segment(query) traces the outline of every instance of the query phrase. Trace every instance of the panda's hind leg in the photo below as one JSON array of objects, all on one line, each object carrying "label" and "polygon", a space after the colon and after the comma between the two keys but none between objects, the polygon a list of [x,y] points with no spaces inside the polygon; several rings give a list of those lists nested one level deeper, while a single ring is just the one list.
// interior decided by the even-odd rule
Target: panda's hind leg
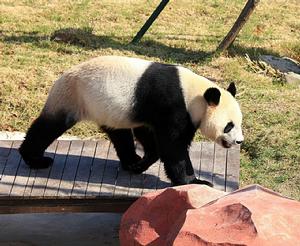
[{"label": "panda's hind leg", "polygon": [[133,166],[135,166],[141,159],[141,157],[136,154],[135,149],[133,138],[133,135],[131,129],[114,129],[103,126],[101,128],[108,136],[113,144],[121,163],[123,169],[126,170],[131,171]]},{"label": "panda's hind leg", "polygon": [[47,148],[54,140],[60,136],[67,130],[73,126],[77,121],[70,113],[59,112],[54,115],[50,115],[43,113],[34,121],[28,130],[25,139],[21,145],[19,151],[25,163],[31,167],[36,169],[49,167],[52,163],[53,159],[49,157],[44,157],[44,152]]},{"label": "panda's hind leg", "polygon": [[137,165],[132,168],[132,171],[136,173],[141,173],[147,170],[152,164],[156,162],[159,158],[157,147],[157,144],[154,131],[147,127],[143,126],[141,127],[135,128],[133,129],[134,135],[139,142],[140,142],[143,147],[144,151],[144,155],[142,159],[137,163]]}]

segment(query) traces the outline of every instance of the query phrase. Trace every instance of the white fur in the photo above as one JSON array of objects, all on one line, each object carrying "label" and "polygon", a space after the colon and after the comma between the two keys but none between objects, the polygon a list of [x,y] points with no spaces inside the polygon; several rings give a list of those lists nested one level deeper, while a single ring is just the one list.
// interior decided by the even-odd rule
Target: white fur
[{"label": "white fur", "polygon": [[[200,129],[202,134],[212,140],[222,145],[222,140],[225,140],[228,144],[230,146],[234,144],[238,141],[243,141],[243,137],[241,125],[242,123],[242,114],[239,106],[237,102],[233,96],[227,91],[223,89],[219,89],[221,90],[221,96],[219,104],[216,106],[208,106],[205,114],[202,119]],[[228,123],[232,121],[234,126],[229,133],[224,133],[224,129]]]},{"label": "white fur", "polygon": [[186,106],[188,111],[195,126],[199,125],[199,124],[205,113],[207,104],[203,97],[203,95],[207,88],[211,87],[215,87],[217,86],[204,77],[198,75],[194,73],[190,70],[184,67],[178,66],[179,75],[182,89],[184,96]]},{"label": "white fur", "polygon": [[141,125],[141,123],[131,121],[128,116],[133,104],[133,97],[136,84],[144,72],[151,64],[151,62],[135,58],[109,56],[96,58],[76,66],[65,73],[62,78],[57,81],[51,92],[45,108],[49,111],[53,110],[57,111],[57,101],[63,96],[62,93],[66,93],[67,97],[74,98],[65,103],[60,104],[69,107],[73,104],[72,112],[76,111],[77,119],[90,120],[94,121],[101,125],[105,125],[114,128],[131,128]]},{"label": "white fur", "polygon": [[[116,128],[128,128],[136,126],[138,125],[130,121],[128,117],[133,104],[132,98],[134,94],[135,87],[137,82],[150,64],[150,63],[139,59],[125,58],[119,57],[118,61],[124,58],[124,62],[114,63],[114,60],[104,65],[96,70],[86,84],[82,84],[79,87],[82,93],[86,107],[88,110],[88,118],[101,124]],[[108,65],[110,68],[106,69]]]},{"label": "white fur", "polygon": [[[226,90],[219,87],[214,83],[207,79],[194,73],[188,69],[179,66],[178,69],[182,88],[184,95],[186,106],[193,122],[195,126],[200,126],[201,133],[206,137],[222,145],[222,139],[226,141],[229,145],[236,144],[237,141],[242,141],[244,140],[241,127],[242,121],[242,114],[239,106],[235,98]],[[212,87],[217,88],[221,93],[220,103],[216,106],[209,106],[203,96],[206,90]],[[224,128],[231,120],[234,124],[234,128],[228,133],[224,134]]]},{"label": "white fur", "polygon": [[[103,125],[114,128],[134,128],[143,124],[140,122],[132,122],[129,116],[133,106],[133,98],[136,85],[139,80],[145,71],[153,62],[140,59],[114,56],[105,56],[92,59],[76,66],[64,73],[61,78],[57,80],[51,91],[43,111],[44,114],[54,114],[62,110],[66,112],[70,112],[70,116],[74,117],[78,120],[91,120]],[[238,103],[232,95],[227,91],[219,87],[214,83],[205,78],[200,76],[185,68],[177,65],[182,89],[187,109],[195,126],[199,126],[203,135],[221,144],[222,139],[229,143],[230,145],[243,140],[242,129],[241,131],[242,115]],[[206,90],[211,87],[219,88],[221,95],[219,106],[208,106],[203,96]],[[235,127],[227,134],[223,132],[226,124],[231,121],[234,123]]]}]

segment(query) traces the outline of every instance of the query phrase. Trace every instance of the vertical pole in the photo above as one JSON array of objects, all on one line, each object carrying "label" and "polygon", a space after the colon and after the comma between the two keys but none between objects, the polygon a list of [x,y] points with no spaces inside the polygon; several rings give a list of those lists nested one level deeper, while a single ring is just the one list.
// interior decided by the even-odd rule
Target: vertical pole
[{"label": "vertical pole", "polygon": [[133,44],[139,42],[140,40],[149,28],[159,15],[161,12],[165,7],[168,4],[169,0],[162,0],[158,6],[154,11],[152,14],[145,23],[140,30],[136,35],[131,42]]},{"label": "vertical pole", "polygon": [[244,25],[247,21],[254,10],[256,6],[259,2],[261,0],[248,0],[245,6],[240,14],[238,18],[231,29],[223,40],[220,44],[217,49],[217,52],[222,52],[228,48],[234,41],[236,37]]}]

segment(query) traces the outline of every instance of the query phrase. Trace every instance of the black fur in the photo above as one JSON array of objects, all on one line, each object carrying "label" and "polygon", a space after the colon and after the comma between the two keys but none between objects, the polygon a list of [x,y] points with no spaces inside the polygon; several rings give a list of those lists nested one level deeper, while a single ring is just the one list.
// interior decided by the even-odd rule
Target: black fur
[{"label": "black fur", "polygon": [[141,160],[141,157],[136,154],[135,149],[132,132],[131,129],[113,129],[106,127],[101,127],[102,130],[108,135],[110,139],[113,144],[121,163],[124,170],[132,170],[134,166],[136,166],[139,160]]},{"label": "black fur", "polygon": [[[190,144],[194,136],[196,129],[192,122],[189,114],[186,108],[183,93],[181,89],[179,76],[177,66],[153,63],[144,73],[138,82],[133,97],[133,107],[131,116],[133,121],[143,123],[151,128],[142,127],[134,129],[134,134],[144,147],[145,155],[142,159],[135,153],[132,131],[129,129],[112,129],[104,126],[103,129],[108,135],[113,143],[124,169],[128,169],[137,172],[141,172],[146,169],[159,158],[164,162],[165,170],[167,175],[175,186],[188,183],[208,183],[194,178],[194,171],[189,157],[188,150]],[[45,149],[58,137],[78,121],[65,112],[51,117],[41,114],[33,123],[29,129],[25,139],[20,148],[20,152],[26,164],[33,168],[47,168],[53,161],[51,158],[43,156]],[[216,104],[216,97],[215,93],[208,93],[207,98]]]},{"label": "black fur", "polygon": [[232,95],[234,98],[236,94],[236,87],[233,81],[231,84],[230,82],[229,88],[228,86],[227,91],[229,91]]},{"label": "black fur", "polygon": [[219,103],[221,94],[219,90],[219,89],[213,87],[208,89],[207,89],[204,94],[204,97],[208,104],[208,105],[213,106],[217,106]]},{"label": "black fur", "polygon": [[43,156],[46,148],[58,137],[64,132],[75,124],[76,120],[65,113],[60,112],[54,117],[46,116],[42,114],[34,121],[28,130],[25,139],[19,149],[19,151],[25,162],[28,165],[32,168],[47,168],[52,164],[53,160],[52,158]]},{"label": "black fur", "polygon": [[136,173],[141,173],[149,168],[152,164],[156,162],[159,158],[157,147],[157,143],[154,132],[148,127],[139,127],[134,129],[133,128],[134,135],[139,142],[140,142],[144,149],[144,157],[138,162],[136,166],[131,169]]},{"label": "black fur", "polygon": [[194,175],[194,173],[189,156],[188,151],[189,146],[194,136],[196,129],[191,120],[186,108],[183,93],[180,84],[178,69],[172,65],[153,63],[144,73],[137,84],[134,97],[134,104],[132,116],[133,120],[139,122],[143,122],[152,127],[157,141],[157,146],[160,159],[164,162],[166,174],[171,180],[174,185],[179,185],[188,183],[188,176]]},{"label": "black fur", "polygon": [[223,132],[225,133],[229,133],[232,129],[234,127],[234,123],[232,121],[228,123],[227,124],[225,127]]}]

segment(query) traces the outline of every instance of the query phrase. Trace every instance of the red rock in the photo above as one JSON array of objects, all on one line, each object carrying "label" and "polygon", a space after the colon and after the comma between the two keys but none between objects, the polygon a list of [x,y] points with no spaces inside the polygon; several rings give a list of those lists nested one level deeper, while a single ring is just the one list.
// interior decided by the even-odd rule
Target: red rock
[{"label": "red rock", "polygon": [[152,193],[147,194],[134,203],[126,212],[122,218],[120,232],[120,241],[122,246],[131,245],[176,245],[180,246],[191,245],[220,245],[224,246],[229,245],[248,245],[255,246],[268,245],[272,246],[281,245],[300,245],[300,202],[283,197],[276,193],[257,185],[250,186],[227,195],[225,193],[206,186],[194,185],[185,186],[169,188]]},{"label": "red rock", "polygon": [[169,232],[170,227],[174,225],[180,215],[188,209],[198,208],[207,203],[227,193],[213,189],[207,186],[193,185],[189,185],[185,186],[179,186],[175,188],[169,188],[155,192],[149,193],[137,200],[125,213],[122,218],[120,232],[119,234],[122,245],[142,245],[147,245],[150,241],[160,246],[164,239]]}]

